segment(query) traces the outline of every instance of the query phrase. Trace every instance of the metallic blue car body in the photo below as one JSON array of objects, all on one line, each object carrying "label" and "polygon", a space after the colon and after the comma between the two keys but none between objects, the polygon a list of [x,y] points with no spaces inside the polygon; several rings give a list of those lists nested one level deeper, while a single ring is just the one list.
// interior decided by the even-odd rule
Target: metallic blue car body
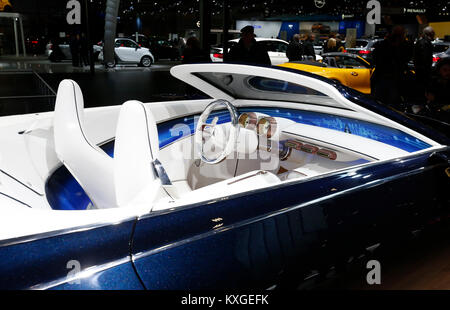
[{"label": "metallic blue car body", "polygon": [[[73,231],[63,231],[0,242],[0,289],[42,288],[47,289],[194,289],[267,288],[282,282],[300,283],[311,270],[323,271],[347,258],[364,252],[367,247],[422,228],[431,220],[448,216],[450,202],[447,194],[449,179],[445,173],[450,163],[450,147],[437,151],[345,171],[285,185],[281,185],[222,200],[188,206],[172,211],[156,212],[140,218],[132,218],[119,224],[94,227],[81,227]],[[450,145],[447,138],[397,113],[379,106],[357,93],[341,87],[347,98],[423,133],[443,144]],[[80,261],[83,276],[69,284],[67,274],[72,270],[66,263],[72,260]]]}]

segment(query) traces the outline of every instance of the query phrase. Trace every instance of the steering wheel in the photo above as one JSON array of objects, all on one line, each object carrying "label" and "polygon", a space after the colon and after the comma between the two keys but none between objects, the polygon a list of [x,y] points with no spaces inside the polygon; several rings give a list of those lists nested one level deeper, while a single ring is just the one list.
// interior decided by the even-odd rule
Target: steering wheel
[{"label": "steering wheel", "polygon": [[[235,150],[240,128],[238,120],[238,113],[236,108],[227,100],[219,99],[209,104],[202,113],[197,123],[194,140],[197,153],[203,162],[209,164],[216,164],[220,162]],[[217,115],[208,125],[207,121],[212,111],[218,107],[226,107],[230,115],[231,119],[230,125],[227,129],[223,126],[217,126],[218,119]]]}]

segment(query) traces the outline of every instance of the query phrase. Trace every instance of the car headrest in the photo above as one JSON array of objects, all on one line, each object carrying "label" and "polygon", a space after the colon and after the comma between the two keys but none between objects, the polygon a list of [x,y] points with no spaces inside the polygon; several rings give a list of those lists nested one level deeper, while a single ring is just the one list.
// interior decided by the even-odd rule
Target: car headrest
[{"label": "car headrest", "polygon": [[59,159],[67,168],[85,191],[93,203],[98,208],[109,208],[117,206],[114,193],[113,172],[113,159],[104,152],[94,143],[89,140],[84,130],[84,102],[81,90],[77,83],[71,80],[63,80],[60,84],[57,93],[53,124],[55,151]]},{"label": "car headrest", "polygon": [[128,101],[123,104],[119,116],[116,135],[114,154],[114,174],[116,198],[119,206],[135,205],[140,203],[145,204],[151,203],[158,194],[161,189],[161,182],[154,168],[154,161],[158,159],[159,153],[159,143],[156,122],[152,113],[144,104],[138,101]]}]

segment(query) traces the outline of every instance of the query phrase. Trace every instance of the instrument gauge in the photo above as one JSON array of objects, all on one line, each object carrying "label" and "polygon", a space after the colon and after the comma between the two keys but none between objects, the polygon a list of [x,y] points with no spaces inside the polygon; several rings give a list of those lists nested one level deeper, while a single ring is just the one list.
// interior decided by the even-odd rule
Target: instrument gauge
[{"label": "instrument gauge", "polygon": [[261,119],[260,119],[257,125],[257,129],[258,135],[267,136],[265,137],[270,138],[275,134],[277,127],[277,123],[275,119],[271,117],[265,117]]},{"label": "instrument gauge", "polygon": [[257,122],[257,116],[255,113],[251,112],[247,113],[244,113],[240,115],[239,120],[239,125],[243,128],[251,130],[253,130],[256,128]]}]

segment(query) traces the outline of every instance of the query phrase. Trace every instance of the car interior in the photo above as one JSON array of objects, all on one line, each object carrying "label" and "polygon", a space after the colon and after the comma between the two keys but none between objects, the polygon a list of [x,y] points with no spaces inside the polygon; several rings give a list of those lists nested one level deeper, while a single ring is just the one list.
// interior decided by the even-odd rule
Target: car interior
[{"label": "car interior", "polygon": [[157,124],[150,108],[138,101],[127,101],[121,108],[115,137],[114,158],[110,157],[96,145],[90,142],[83,129],[83,98],[79,86],[73,81],[62,81],[59,89],[55,111],[54,128],[55,150],[59,158],[79,183],[98,209],[154,203],[153,211],[164,210],[182,205],[224,197],[293,181],[299,181],[358,165],[406,155],[408,152],[390,145],[347,133],[296,122],[291,119],[271,116],[257,111],[258,99],[246,103],[246,112],[240,113],[233,104],[225,100],[212,100],[200,117],[194,132],[160,149],[159,145]]}]

